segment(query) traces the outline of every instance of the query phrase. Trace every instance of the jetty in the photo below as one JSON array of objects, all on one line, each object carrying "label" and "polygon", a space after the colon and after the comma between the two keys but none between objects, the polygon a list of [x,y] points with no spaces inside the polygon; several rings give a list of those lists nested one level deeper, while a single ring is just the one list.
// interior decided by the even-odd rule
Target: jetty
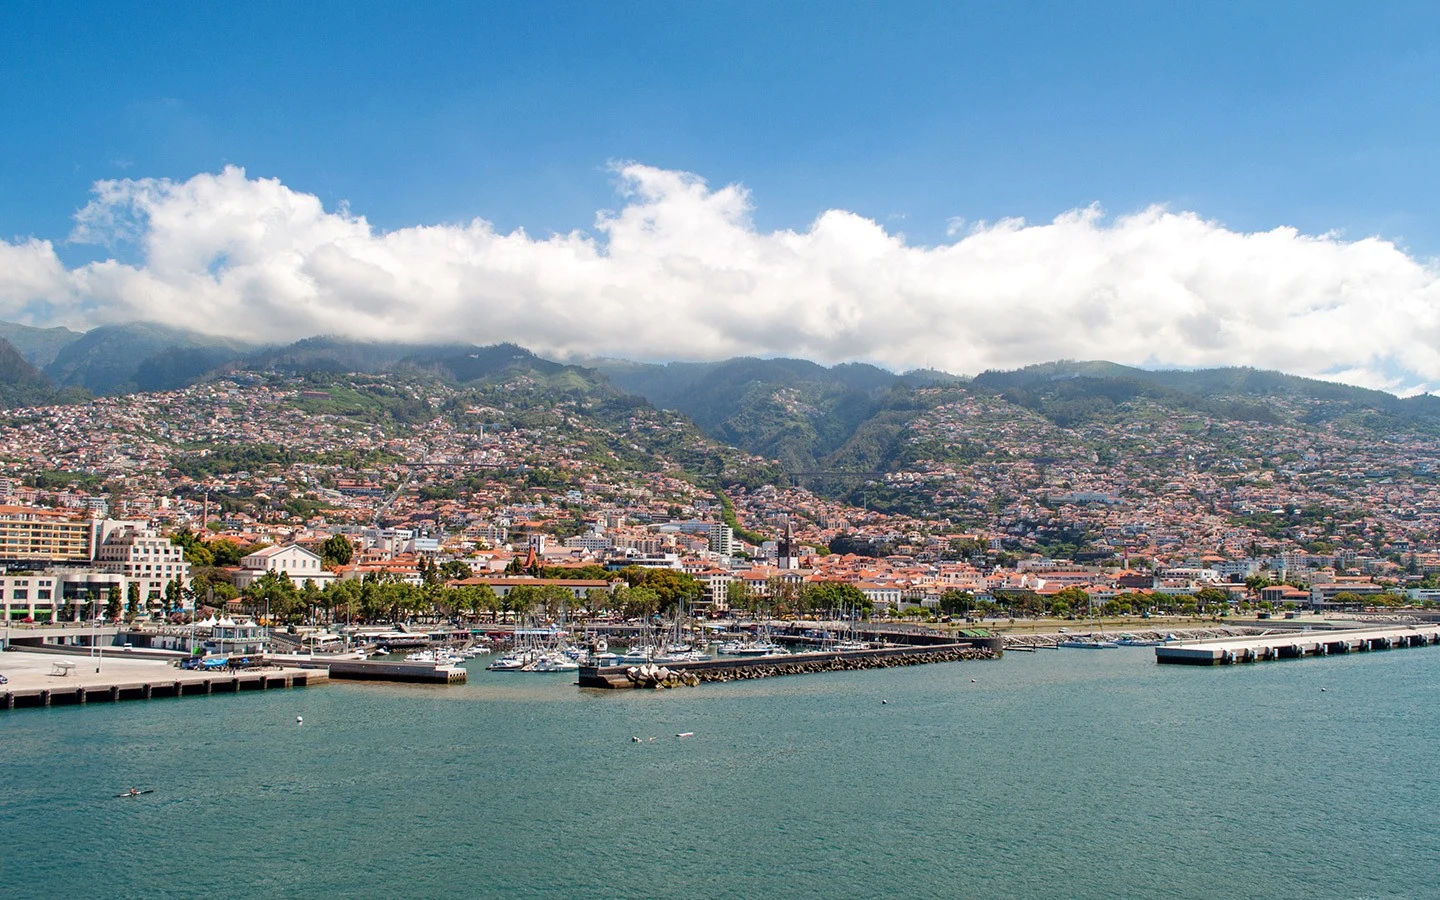
[{"label": "jetty", "polygon": [[767,657],[722,657],[711,660],[644,665],[580,666],[577,684],[583,688],[620,689],[675,687],[788,675],[884,668],[966,660],[999,658],[1004,649],[1000,636],[985,636],[940,643],[921,643],[868,650],[794,653]]},{"label": "jetty", "polygon": [[1373,651],[1440,644],[1440,625],[1403,625],[1342,630],[1306,631],[1288,631],[1195,642],[1188,642],[1156,647],[1156,663],[1209,666]]},{"label": "jetty", "polygon": [[292,663],[306,670],[326,670],[329,678],[335,680],[355,680],[439,684],[464,684],[467,680],[467,671],[464,667],[425,662],[345,659],[328,659],[317,653],[313,658]]},{"label": "jetty", "polygon": [[17,651],[0,654],[0,674],[4,674],[8,682],[0,686],[0,709],[137,700],[291,688],[325,683],[329,676],[323,671],[270,667],[234,670],[182,670],[161,660],[96,658],[91,656]]}]

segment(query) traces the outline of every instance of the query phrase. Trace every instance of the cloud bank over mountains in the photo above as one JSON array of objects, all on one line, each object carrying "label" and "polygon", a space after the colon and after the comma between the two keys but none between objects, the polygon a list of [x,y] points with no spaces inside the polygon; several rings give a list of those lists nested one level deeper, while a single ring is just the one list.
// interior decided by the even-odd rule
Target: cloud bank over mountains
[{"label": "cloud bank over mountains", "polygon": [[112,249],[115,258],[67,268],[47,239],[0,240],[0,320],[78,327],[143,320],[264,341],[287,341],[324,332],[362,339],[516,342],[545,354],[705,360],[741,355],[798,356],[822,362],[869,361],[900,370],[922,366],[969,373],[1062,358],[1187,367],[1247,365],[1409,393],[1440,386],[1440,271],[1387,240],[1301,234],[1290,228],[1241,234],[1192,213],[1156,207],[1111,218],[1097,207],[1075,210],[1040,225],[1014,220],[977,224],[938,246],[915,246],[871,220],[844,210],[828,210],[803,230],[759,231],[751,221],[751,197],[741,185],[712,188],[695,175],[629,163],[616,169],[621,206],[598,214],[592,230],[544,237],[498,232],[484,220],[379,231],[345,206],[327,211],[317,197],[231,167],[178,182],[160,179],[101,181],[77,217],[71,240]]}]

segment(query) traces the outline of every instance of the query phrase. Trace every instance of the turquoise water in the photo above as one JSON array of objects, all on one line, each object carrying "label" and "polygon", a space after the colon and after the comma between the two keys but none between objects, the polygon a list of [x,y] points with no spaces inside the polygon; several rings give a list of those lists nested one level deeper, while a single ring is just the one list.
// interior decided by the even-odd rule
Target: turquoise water
[{"label": "turquoise water", "polygon": [[[785,678],[662,692],[580,692],[569,675],[530,676],[473,671],[470,685],[453,688],[338,684],[317,688],[2,713],[0,895],[7,897],[285,897],[828,897],[1440,897],[1440,783],[1435,773],[1440,650],[1421,649],[1212,669],[1155,666],[1149,649],[1011,654],[1003,660]],[[111,797],[132,784],[157,790],[138,800]]]}]

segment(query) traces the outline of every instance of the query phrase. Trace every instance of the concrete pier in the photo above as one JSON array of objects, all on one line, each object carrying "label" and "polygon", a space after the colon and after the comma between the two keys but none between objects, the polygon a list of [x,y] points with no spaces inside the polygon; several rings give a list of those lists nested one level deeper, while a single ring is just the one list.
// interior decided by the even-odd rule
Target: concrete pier
[{"label": "concrete pier", "polygon": [[1167,645],[1156,648],[1157,664],[1216,665],[1371,651],[1405,647],[1428,646],[1440,643],[1440,625],[1392,626],[1346,630],[1287,632]]},{"label": "concrete pier", "polygon": [[158,698],[297,687],[325,683],[329,676],[322,670],[281,669],[226,671],[185,671],[163,662],[138,659],[112,659],[17,651],[0,654],[0,673],[7,677],[8,683],[0,686],[0,708],[6,709]]},{"label": "concrete pier", "polygon": [[410,683],[450,684],[465,684],[467,679],[467,671],[462,667],[423,662],[355,660],[326,660],[317,655],[316,659],[298,663],[307,670],[325,669],[333,680],[362,680]]}]

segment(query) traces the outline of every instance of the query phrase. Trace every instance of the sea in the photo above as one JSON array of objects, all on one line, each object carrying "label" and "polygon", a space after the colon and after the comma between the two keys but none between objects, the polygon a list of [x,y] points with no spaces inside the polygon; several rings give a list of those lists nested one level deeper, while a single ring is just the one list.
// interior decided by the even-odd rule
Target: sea
[{"label": "sea", "polygon": [[[660,691],[581,691],[570,674],[488,673],[476,659],[464,687],[356,684],[0,713],[0,897],[780,898],[1440,897],[1440,647],[1214,668],[1157,666],[1151,648],[1008,653],[1003,659],[779,678]],[[134,799],[114,796],[132,786],[154,791]]]}]

